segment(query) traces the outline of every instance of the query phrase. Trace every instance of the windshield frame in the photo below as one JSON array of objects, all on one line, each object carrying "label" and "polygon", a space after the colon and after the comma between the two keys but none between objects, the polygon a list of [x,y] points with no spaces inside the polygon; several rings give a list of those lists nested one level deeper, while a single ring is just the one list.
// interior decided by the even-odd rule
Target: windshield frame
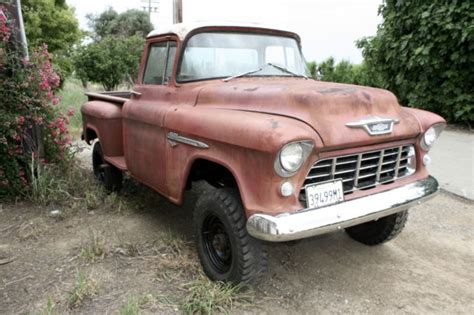
[{"label": "windshield frame", "polygon": [[[206,33],[219,33],[217,34],[229,33],[247,35],[245,34],[254,35],[262,35],[280,37],[289,38],[295,40],[298,50],[298,52],[304,65],[305,74],[309,73],[302,50],[300,39],[298,35],[294,33],[267,29],[248,29],[242,28],[224,29],[220,28],[218,29],[214,28],[212,29],[202,29],[198,31],[192,32],[183,40],[178,58],[176,70],[174,74],[175,82],[180,85],[185,84],[204,81],[221,80],[229,77],[228,75],[224,76],[212,77],[189,80],[179,80],[178,74],[180,73],[185,51],[189,40],[196,35]],[[245,78],[252,77],[273,77],[296,78],[301,78],[305,79],[304,76],[294,76],[283,73],[279,75],[275,74],[267,75],[258,75],[244,76]]]}]

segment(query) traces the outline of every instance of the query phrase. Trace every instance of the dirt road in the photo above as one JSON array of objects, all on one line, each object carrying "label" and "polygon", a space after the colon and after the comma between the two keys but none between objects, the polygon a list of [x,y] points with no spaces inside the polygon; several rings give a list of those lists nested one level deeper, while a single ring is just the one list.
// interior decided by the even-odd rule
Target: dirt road
[{"label": "dirt road", "polygon": [[[3,204],[0,209],[0,256],[12,258],[12,262],[0,265],[0,314],[41,312],[48,308],[48,300],[57,313],[116,313],[127,304],[132,296],[149,297],[139,307],[143,313],[179,313],[183,311],[181,300],[188,290],[186,284],[198,278],[199,268],[191,241],[190,222],[191,209],[200,191],[196,189],[189,193],[184,208],[173,206],[145,188],[139,187],[129,195],[139,198],[133,211],[115,201],[92,211],[78,210],[62,219],[48,217],[48,209],[26,204]],[[441,314],[474,313],[474,203],[443,193],[433,200],[412,210],[405,231],[395,240],[382,246],[368,247],[351,240],[343,231],[292,243],[269,245],[269,268],[265,279],[255,290],[253,302],[236,306],[231,312],[279,314],[350,313],[437,313]],[[86,276],[89,281],[85,288],[91,290],[78,302],[72,298],[77,291],[79,274]]]}]

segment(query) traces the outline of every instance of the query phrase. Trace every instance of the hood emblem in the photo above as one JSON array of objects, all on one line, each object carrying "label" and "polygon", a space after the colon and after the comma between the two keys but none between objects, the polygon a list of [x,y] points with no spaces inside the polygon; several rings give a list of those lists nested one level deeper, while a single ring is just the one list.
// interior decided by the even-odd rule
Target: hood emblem
[{"label": "hood emblem", "polygon": [[354,128],[362,128],[366,130],[368,134],[372,136],[388,134],[392,133],[394,125],[400,122],[400,120],[396,118],[385,118],[374,116],[370,116],[357,121],[350,122],[346,124],[347,127]]}]

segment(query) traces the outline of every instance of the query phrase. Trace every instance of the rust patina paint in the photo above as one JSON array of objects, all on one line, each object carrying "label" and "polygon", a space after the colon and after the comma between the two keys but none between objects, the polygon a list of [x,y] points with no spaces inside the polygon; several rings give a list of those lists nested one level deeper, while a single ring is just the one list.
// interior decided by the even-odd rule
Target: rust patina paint
[{"label": "rust patina paint", "polygon": [[[286,198],[280,196],[279,189],[283,181],[290,180],[299,190],[311,166],[320,158],[371,150],[399,144],[415,143],[418,161],[416,173],[387,185],[382,185],[370,190],[358,191],[346,197],[347,200],[404,185],[429,176],[422,162],[424,154],[419,147],[420,135],[433,124],[444,121],[440,116],[425,111],[401,107],[393,94],[381,89],[293,78],[241,78],[227,82],[216,80],[179,84],[175,80],[176,67],[182,51],[183,41],[199,31],[222,30],[271,34],[293,37],[299,41],[299,37],[293,33],[259,28],[215,27],[196,28],[189,33],[169,34],[149,38],[141,61],[139,77],[135,89],[142,96],[116,101],[91,100],[82,107],[85,140],[90,141],[97,136],[100,140],[107,161],[128,172],[139,181],[151,187],[177,204],[182,203],[189,170],[196,159],[204,159],[218,163],[227,168],[235,177],[247,215],[262,212],[272,214],[298,210],[305,207],[298,201],[298,193]],[[150,43],[169,39],[177,41],[177,52],[169,85],[141,85],[141,79]],[[274,172],[274,162],[278,152],[284,144],[297,140],[313,140],[315,148],[299,172],[287,180],[282,178]],[[400,119],[391,134],[379,136],[370,136],[362,129],[347,128],[344,124],[370,115]],[[182,144],[173,147],[167,140],[168,131],[206,143],[210,148],[204,149]]]}]

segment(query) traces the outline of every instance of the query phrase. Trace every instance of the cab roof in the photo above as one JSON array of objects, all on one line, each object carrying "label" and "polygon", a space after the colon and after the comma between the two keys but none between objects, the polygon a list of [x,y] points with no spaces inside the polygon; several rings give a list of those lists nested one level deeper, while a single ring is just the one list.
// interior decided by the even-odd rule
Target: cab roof
[{"label": "cab roof", "polygon": [[283,33],[295,38],[300,42],[300,37],[296,33],[289,31],[256,23],[228,22],[209,22],[199,21],[201,22],[179,23],[161,27],[150,32],[146,37],[149,38],[164,35],[175,34],[180,40],[184,40],[189,34],[197,30],[202,29],[211,28],[238,29],[240,28],[245,29],[253,29]]}]

